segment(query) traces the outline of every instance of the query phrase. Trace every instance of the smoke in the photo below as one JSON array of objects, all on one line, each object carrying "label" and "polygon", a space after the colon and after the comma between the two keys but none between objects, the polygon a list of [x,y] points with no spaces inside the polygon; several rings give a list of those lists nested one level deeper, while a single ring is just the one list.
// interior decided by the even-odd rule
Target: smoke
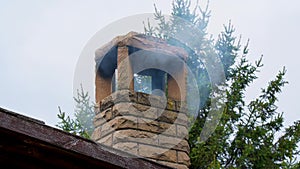
[{"label": "smoke", "polygon": [[[191,23],[180,18],[176,18],[177,22],[184,26],[184,29],[175,31],[172,34],[166,35],[170,38],[168,40],[172,39],[186,47],[187,50],[194,52],[194,56],[199,60],[192,65],[187,64],[183,59],[178,56],[169,55],[160,48],[161,52],[153,52],[145,50],[139,50],[129,47],[129,59],[134,73],[138,73],[146,75],[148,74],[154,77],[158,77],[157,79],[153,79],[154,89],[153,91],[159,95],[165,96],[161,91],[161,85],[159,81],[162,81],[160,73],[166,73],[173,77],[177,83],[181,80],[176,78],[179,72],[185,66],[187,69],[187,83],[188,89],[187,98],[189,113],[194,116],[198,115],[198,111],[200,100],[200,96],[206,91],[199,91],[199,73],[195,71],[197,67],[204,67],[209,78],[213,93],[216,92],[218,85],[225,81],[224,69],[222,64],[213,48],[213,44],[207,43],[203,43],[203,32],[197,28]],[[86,46],[80,57],[81,59],[86,60],[92,59],[95,50],[101,46],[99,42],[103,41],[105,36],[110,36],[111,38],[106,38],[107,42],[117,35],[121,35],[130,31],[143,32],[143,27],[137,26],[150,18],[149,21],[152,26],[158,25],[157,20],[153,19],[153,13],[148,14],[136,15],[135,16],[127,17],[113,23],[97,33]],[[104,77],[113,77],[115,70],[117,67],[117,52],[116,47],[112,47],[101,59],[97,61],[96,69]],[[217,105],[217,99],[211,100],[213,111],[210,112],[201,133],[201,141],[205,141],[214,131],[222,114],[222,106]],[[85,77],[90,76],[89,80],[94,78],[91,73],[82,73],[92,69],[94,65],[84,65],[87,67],[79,67],[76,69],[74,81],[76,83],[87,83]],[[93,93],[94,82],[92,79],[87,86],[91,86],[90,92]],[[167,22],[175,18],[164,15],[166,22]],[[76,85],[75,83],[74,87],[76,90]],[[187,91],[179,91],[183,93]],[[141,29],[136,29],[138,27]]]},{"label": "smoke", "polygon": [[108,77],[112,77],[116,68],[117,68],[117,48],[118,47],[114,46],[107,52],[107,54],[100,59],[96,61],[96,67],[97,73],[100,73],[102,77],[106,78]]}]

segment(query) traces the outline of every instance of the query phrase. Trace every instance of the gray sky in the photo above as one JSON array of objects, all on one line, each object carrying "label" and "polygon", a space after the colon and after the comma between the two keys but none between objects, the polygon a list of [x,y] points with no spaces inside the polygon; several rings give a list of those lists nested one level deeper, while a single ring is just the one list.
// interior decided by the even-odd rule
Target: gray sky
[{"label": "gray sky", "polygon": [[[170,14],[171,0],[130,0],[124,1],[116,0],[104,1],[80,0],[76,1],[70,0],[53,0],[45,1],[31,0],[23,1],[22,0],[0,1],[0,20],[1,24],[0,31],[0,106],[44,121],[53,127],[58,121],[56,114],[60,105],[65,112],[73,112],[73,80],[77,61],[84,47],[95,34],[109,24],[122,18],[133,15],[154,12],[153,3],[166,14]],[[250,1],[230,0],[211,0],[210,7],[212,14],[208,32],[216,36],[222,29],[222,25],[231,20],[236,29],[237,35],[241,34],[244,42],[250,38],[250,50],[249,59],[253,61],[264,55],[263,63],[265,65],[259,74],[259,79],[249,88],[247,98],[251,99],[258,95],[261,87],[266,86],[268,81],[274,78],[278,71],[285,65],[288,71],[286,77],[289,83],[279,96],[279,110],[285,112],[286,124],[290,124],[292,121],[300,118],[298,107],[298,95],[300,91],[300,81],[297,69],[299,58],[297,50],[299,46],[300,32],[300,1],[296,0],[254,0]]]}]

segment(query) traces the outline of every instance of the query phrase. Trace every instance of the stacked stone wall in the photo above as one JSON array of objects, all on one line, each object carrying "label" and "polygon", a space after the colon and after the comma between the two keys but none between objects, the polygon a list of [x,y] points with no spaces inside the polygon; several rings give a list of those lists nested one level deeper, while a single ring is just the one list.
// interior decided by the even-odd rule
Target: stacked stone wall
[{"label": "stacked stone wall", "polygon": [[166,100],[159,96],[149,95],[144,93],[134,92],[127,90],[120,90],[110,95],[102,100],[96,109],[96,115],[94,119],[94,123],[95,129],[92,138],[99,143],[137,155],[143,157],[153,160],[162,164],[176,168],[186,168],[190,165],[189,152],[190,150],[188,142],[188,121],[186,105],[182,102],[169,99]]}]

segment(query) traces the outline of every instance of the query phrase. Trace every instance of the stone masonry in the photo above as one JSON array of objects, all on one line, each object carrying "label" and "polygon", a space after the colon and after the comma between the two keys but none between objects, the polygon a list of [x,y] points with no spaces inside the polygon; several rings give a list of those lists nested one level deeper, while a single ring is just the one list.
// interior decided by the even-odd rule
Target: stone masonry
[{"label": "stone masonry", "polygon": [[[188,121],[186,104],[186,73],[185,60],[188,54],[183,49],[169,45],[163,40],[132,32],[124,36],[117,37],[96,51],[96,77],[95,81],[96,89],[96,115],[94,119],[94,123],[95,129],[91,138],[99,143],[157,162],[170,167],[181,169],[187,169],[190,165],[188,137]],[[156,57],[152,61],[162,58],[169,58],[168,64],[172,63],[175,68],[171,74],[167,74],[166,93],[166,97],[142,93],[134,91],[133,79],[135,74],[133,67],[142,62],[130,62],[129,56],[136,51],[146,51],[137,56],[141,59],[152,57]],[[117,90],[113,90],[112,80],[116,75]],[[157,65],[162,63],[148,61],[147,64]],[[179,58],[176,62],[174,58]]]},{"label": "stone masonry", "polygon": [[99,143],[137,155],[148,158],[157,162],[176,168],[186,168],[190,165],[189,154],[189,145],[187,139],[188,131],[187,127],[188,119],[186,113],[186,107],[183,102],[167,99],[166,107],[162,107],[160,96],[153,96],[145,93],[133,92],[129,90],[120,90],[105,98],[101,103],[101,107],[96,108],[97,112],[94,121],[95,129],[92,138]]}]

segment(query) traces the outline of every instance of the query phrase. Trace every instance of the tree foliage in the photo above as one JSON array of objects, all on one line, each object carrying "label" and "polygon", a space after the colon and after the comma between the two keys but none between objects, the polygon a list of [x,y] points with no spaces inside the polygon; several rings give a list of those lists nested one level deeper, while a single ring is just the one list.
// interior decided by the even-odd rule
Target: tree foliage
[{"label": "tree foliage", "polygon": [[57,115],[60,121],[58,122],[57,127],[61,128],[63,130],[73,134],[81,136],[86,138],[90,138],[94,128],[93,125],[93,119],[95,114],[94,111],[94,104],[91,103],[89,94],[83,90],[82,85],[81,87],[81,91],[77,90],[77,96],[73,98],[76,104],[74,116],[74,119],[70,118],[70,116],[67,116],[65,112],[62,111],[60,107],[59,108],[59,112]]},{"label": "tree foliage", "polygon": [[[189,51],[189,57],[187,63],[195,75],[201,96],[200,108],[195,121],[189,132],[189,141],[191,149],[190,155],[192,163],[191,168],[296,168],[300,165],[295,160],[299,152],[297,145],[300,140],[300,122],[298,121],[284,130],[283,127],[283,113],[277,111],[277,94],[281,92],[282,87],[287,83],[283,78],[286,72],[285,68],[277,74],[274,80],[270,81],[268,85],[255,100],[246,103],[245,98],[247,88],[257,77],[257,73],[263,65],[261,58],[253,64],[248,61],[246,57],[248,53],[248,43],[241,49],[240,38],[235,36],[235,30],[231,22],[226,25],[216,40],[208,37],[207,26],[209,21],[210,13],[207,5],[205,10],[197,6],[191,9],[191,1],[187,0],[174,0],[172,6],[171,20],[167,20],[163,14],[155,6],[155,19],[159,21],[158,26],[153,28],[148,25],[145,29],[147,34],[165,39],[171,44],[180,46]],[[202,141],[201,137],[201,133],[210,112],[213,108],[212,103],[216,93],[212,93],[212,86],[206,69],[203,65],[203,59],[199,50],[205,51],[209,50],[216,54],[221,61],[224,69],[226,83],[217,84],[224,87],[216,92],[225,93],[226,100],[218,101],[225,106],[222,111],[222,116],[214,132],[206,141]],[[173,39],[178,33],[190,32],[192,29],[186,26],[186,21],[192,24],[199,30],[200,36],[198,36],[196,50],[190,48],[188,44],[181,43]],[[281,136],[277,137],[280,133],[285,133]]]}]

